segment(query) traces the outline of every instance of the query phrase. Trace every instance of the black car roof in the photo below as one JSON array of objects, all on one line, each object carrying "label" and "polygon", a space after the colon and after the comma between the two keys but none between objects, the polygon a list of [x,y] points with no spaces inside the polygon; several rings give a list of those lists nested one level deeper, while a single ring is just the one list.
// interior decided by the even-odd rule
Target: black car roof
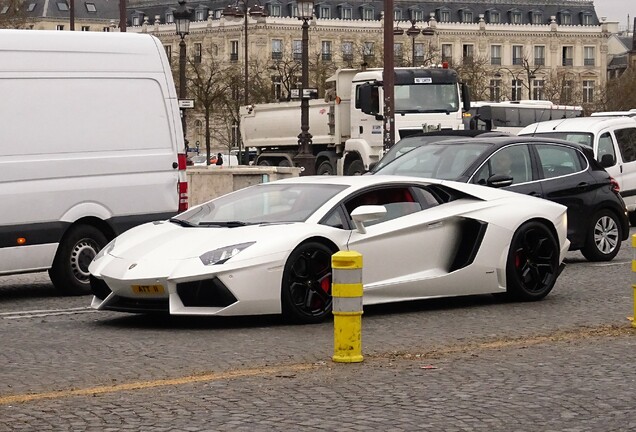
[{"label": "black car roof", "polygon": [[[496,132],[484,130],[450,130],[447,129],[443,130],[427,132],[418,132],[406,134],[401,138],[423,137],[434,136],[449,136],[466,137],[489,136],[512,136],[511,134],[503,132]],[[404,131],[400,132],[404,134]]]}]

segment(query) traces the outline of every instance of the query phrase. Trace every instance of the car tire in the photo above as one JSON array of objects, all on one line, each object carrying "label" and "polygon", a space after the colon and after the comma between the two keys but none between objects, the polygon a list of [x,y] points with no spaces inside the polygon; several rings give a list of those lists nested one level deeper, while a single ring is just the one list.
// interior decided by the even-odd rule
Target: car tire
[{"label": "car tire", "polygon": [[361,160],[354,160],[349,166],[347,170],[347,175],[351,176],[360,175],[364,174],[365,172],[364,166]]},{"label": "car tire", "polygon": [[305,324],[312,324],[324,321],[331,313],[332,306],[331,287],[332,279],[331,258],[333,251],[324,244],[317,242],[308,242],[300,245],[292,251],[285,265],[281,289],[281,301],[283,317],[289,322]]},{"label": "car tire", "polygon": [[335,173],[334,169],[330,161],[328,160],[324,160],[326,161],[321,162],[317,170],[317,175],[334,175]]},{"label": "car tire", "polygon": [[560,252],[558,243],[550,229],[542,223],[535,221],[524,223],[513,235],[508,255],[506,268],[507,290],[507,295],[510,299],[520,301],[535,301],[544,298],[552,289],[556,281],[559,271],[559,256]]},{"label": "car tire", "polygon": [[49,271],[49,275],[54,285],[59,292],[65,295],[85,295],[91,293],[89,278],[88,266],[97,253],[106,245],[108,241],[105,235],[95,227],[88,225],[78,225],[70,228],[59,244],[52,266]]},{"label": "car tire", "polygon": [[610,261],[616,256],[620,249],[622,236],[620,224],[618,219],[612,211],[606,209],[601,210],[594,214],[590,227],[590,231],[586,239],[586,242],[581,251],[583,255],[587,260],[596,262],[599,261]]}]

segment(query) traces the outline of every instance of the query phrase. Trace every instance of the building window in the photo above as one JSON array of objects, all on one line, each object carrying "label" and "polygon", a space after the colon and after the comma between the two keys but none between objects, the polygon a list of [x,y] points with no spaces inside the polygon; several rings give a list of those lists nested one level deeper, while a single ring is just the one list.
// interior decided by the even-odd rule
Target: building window
[{"label": "building window", "polygon": [[340,12],[341,18],[342,19],[351,19],[352,17],[352,8],[348,7],[342,7]]},{"label": "building window", "polygon": [[544,66],[545,64],[545,46],[535,46],[534,49],[534,65],[537,66]]},{"label": "building window", "polygon": [[401,9],[395,9],[394,12],[394,21],[401,21],[403,16],[402,11]]},{"label": "building window", "polygon": [[281,77],[279,76],[273,76],[271,77],[272,85],[272,95],[275,100],[282,100],[282,86]]},{"label": "building window", "polygon": [[572,66],[573,64],[573,47],[571,46],[566,46],[562,48],[562,66]]},{"label": "building window", "polygon": [[490,82],[490,100],[492,101],[499,102],[501,99],[501,91],[502,83],[500,79],[491,79]]},{"label": "building window", "polygon": [[523,46],[519,45],[513,45],[512,49],[512,53],[513,65],[522,65],[523,63]]},{"label": "building window", "polygon": [[462,21],[465,23],[471,23],[474,21],[473,17],[473,13],[470,11],[464,11],[462,15]]},{"label": "building window", "polygon": [[501,65],[501,56],[502,46],[500,45],[491,45],[491,65]]},{"label": "building window", "polygon": [[584,80],[583,83],[583,102],[586,103],[590,103],[594,102],[594,81],[590,80]]},{"label": "building window", "polygon": [[269,8],[270,16],[273,16],[277,17],[281,16],[281,5],[279,4],[269,4]]},{"label": "building window", "polygon": [[322,60],[325,61],[331,61],[332,59],[332,45],[331,41],[322,41],[321,44],[321,48]]},{"label": "building window", "polygon": [[174,16],[172,12],[170,12],[166,14],[165,19],[165,23],[168,24],[173,24],[174,22]]},{"label": "building window", "polygon": [[363,49],[363,55],[365,59],[371,58],[374,57],[374,42],[364,42]]},{"label": "building window", "polygon": [[403,44],[401,43],[394,43],[394,57],[395,61],[398,66],[402,66],[403,58]]},{"label": "building window", "polygon": [[283,51],[282,50],[282,40],[280,39],[273,39],[271,43],[271,55],[273,60],[281,60]]},{"label": "building window", "polygon": [[319,12],[320,14],[320,18],[324,19],[328,19],[332,17],[330,17],[330,12],[331,10],[329,6],[320,6]]},{"label": "building window", "polygon": [[239,52],[239,41],[237,40],[234,40],[230,41],[230,61],[234,62],[238,62]]},{"label": "building window", "polygon": [[106,27],[103,27],[102,31],[105,32],[109,32],[111,31],[109,26],[104,26]]},{"label": "building window", "polygon": [[462,47],[462,60],[465,62],[472,62],[474,58],[474,46],[471,44],[464,44]]},{"label": "building window", "polygon": [[441,10],[439,14],[439,21],[442,22],[450,22],[451,20],[451,14],[449,10]]},{"label": "building window", "polygon": [[442,48],[441,52],[442,56],[442,62],[446,62],[451,63],[452,61],[452,44],[442,44]]},{"label": "building window", "polygon": [[520,12],[512,12],[511,15],[511,23],[514,24],[522,24],[522,13]]},{"label": "building window", "polygon": [[293,40],[292,43],[292,49],[293,59],[297,61],[301,61],[302,59],[302,40]]},{"label": "building window", "polygon": [[81,31],[90,31],[90,26],[81,26]]},{"label": "building window", "polygon": [[543,100],[545,96],[544,91],[545,81],[543,80],[534,80],[533,83],[533,99],[536,100]]},{"label": "building window", "polygon": [[499,12],[495,11],[490,11],[489,14],[489,22],[492,24],[496,24],[501,22],[501,17]]},{"label": "building window", "polygon": [[582,15],[582,25],[593,25],[593,17],[591,14],[587,14],[587,13]]},{"label": "building window", "polygon": [[419,66],[423,65],[425,56],[425,44],[421,43],[415,43],[413,47],[414,49],[414,65]]},{"label": "building window", "polygon": [[201,21],[205,20],[205,11],[203,10],[196,10],[195,13],[195,20],[197,21]]},{"label": "building window", "polygon": [[0,14],[6,14],[8,12],[9,6],[6,6],[2,7],[2,9],[0,9]]},{"label": "building window", "polygon": [[214,11],[214,15],[213,15],[215,19],[220,19],[222,16],[223,10],[221,9],[217,9],[215,10]]},{"label": "building window", "polygon": [[164,49],[166,53],[168,60],[169,63],[171,63],[172,57],[172,46],[170,45],[164,45]]},{"label": "building window", "polygon": [[532,12],[531,14],[532,24],[539,25],[543,24],[543,17],[542,13],[538,12]]},{"label": "building window", "polygon": [[92,12],[92,13],[96,12],[96,7],[94,3],[87,3],[89,2],[85,3],[85,6],[88,12]]},{"label": "building window", "polygon": [[364,8],[363,11],[363,19],[366,20],[374,20],[375,18],[374,13],[374,9],[372,8]]},{"label": "building window", "polygon": [[196,64],[200,64],[202,59],[202,44],[200,43],[194,43],[194,63]]},{"label": "building window", "polygon": [[573,94],[574,82],[571,80],[566,80],[563,85],[561,94],[560,103],[563,104],[569,104],[573,99]]},{"label": "building window", "polygon": [[64,29],[64,25],[56,25],[56,30],[61,31],[65,30]]},{"label": "building window", "polygon": [[595,47],[584,47],[584,66],[595,66]]},{"label": "building window", "polygon": [[[36,5],[36,3],[30,3],[27,9],[27,12],[31,12],[35,9]],[[5,11],[2,13],[6,13],[6,10],[2,9]],[[87,4],[87,10],[88,8],[88,2]],[[94,3],[93,6],[94,8]],[[7,9],[8,11],[8,6]]]},{"label": "building window", "polygon": [[570,13],[569,12],[565,12],[560,14],[560,24],[565,25],[571,25],[572,23],[572,17]]},{"label": "building window", "polygon": [[411,18],[416,21],[423,21],[424,19],[424,12],[421,10],[411,10]]},{"label": "building window", "polygon": [[352,62],[353,60],[353,42],[351,41],[343,41],[342,44],[342,51],[343,61],[346,62]]},{"label": "building window", "polygon": [[521,100],[522,98],[523,80],[516,79],[512,79],[511,91],[512,90],[511,96],[511,100],[515,101],[517,100]]},{"label": "building window", "polygon": [[59,11],[68,11],[69,9],[68,4],[65,2],[57,2],[57,7]]}]

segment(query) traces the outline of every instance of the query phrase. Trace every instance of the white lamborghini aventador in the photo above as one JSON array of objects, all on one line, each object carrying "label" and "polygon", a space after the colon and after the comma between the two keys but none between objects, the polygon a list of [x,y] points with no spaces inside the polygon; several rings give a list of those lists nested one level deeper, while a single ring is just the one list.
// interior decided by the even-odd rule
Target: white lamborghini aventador
[{"label": "white lamborghini aventador", "polygon": [[364,305],[438,297],[494,293],[504,293],[517,300],[539,300],[550,292],[563,266],[562,262],[569,245],[566,235],[566,207],[549,201],[486,187],[447,181],[373,175],[352,177],[320,176],[288,179],[249,187],[199,205],[169,220],[145,224],[125,232],[103,248],[90,265],[93,309],[131,312],[166,312],[184,315],[221,315],[282,314],[294,322],[319,322],[331,313],[331,255],[340,250],[355,250],[363,255]]}]

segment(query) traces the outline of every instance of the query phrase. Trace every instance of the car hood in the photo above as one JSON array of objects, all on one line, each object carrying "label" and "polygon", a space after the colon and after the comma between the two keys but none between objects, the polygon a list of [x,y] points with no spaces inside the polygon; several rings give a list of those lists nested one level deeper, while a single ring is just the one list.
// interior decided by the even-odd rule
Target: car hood
[{"label": "car hood", "polygon": [[179,260],[197,257],[206,252],[225,247],[247,242],[256,242],[267,239],[269,252],[275,252],[285,249],[287,243],[277,240],[281,238],[283,231],[287,232],[290,226],[295,226],[295,230],[305,224],[275,224],[253,225],[232,228],[211,226],[207,227],[183,227],[177,224],[165,221],[145,224],[130,230],[117,237],[109,255],[119,258],[137,259],[136,258],[167,260]]}]

